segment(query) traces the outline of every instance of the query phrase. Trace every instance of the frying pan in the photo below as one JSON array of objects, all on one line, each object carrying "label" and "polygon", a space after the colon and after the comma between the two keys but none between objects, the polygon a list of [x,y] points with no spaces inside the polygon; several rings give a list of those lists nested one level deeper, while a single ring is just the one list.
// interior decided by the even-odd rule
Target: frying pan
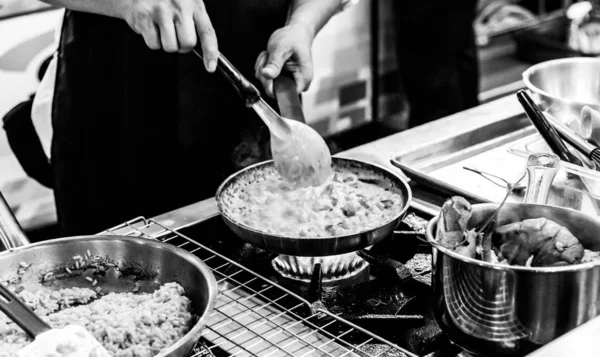
[{"label": "frying pan", "polygon": [[338,255],[357,251],[372,245],[391,235],[407,211],[412,195],[409,185],[402,178],[379,166],[353,159],[333,157],[332,164],[334,169],[353,173],[358,176],[359,180],[371,180],[376,181],[385,188],[400,195],[402,199],[402,210],[396,215],[380,226],[353,234],[340,236],[315,238],[293,237],[266,233],[247,226],[235,220],[231,214],[235,204],[245,187],[259,181],[276,174],[272,160],[250,166],[232,175],[224,181],[218,189],[216,195],[217,206],[227,226],[237,235],[245,241],[272,252],[293,256],[325,256]]},{"label": "frying pan", "polygon": [[[131,292],[137,285],[140,292],[152,292],[165,283],[176,282],[184,287],[186,296],[191,300],[192,313],[198,317],[189,332],[177,342],[156,356],[163,357],[183,357],[188,355],[201,335],[205,323],[214,306],[217,292],[217,285],[213,273],[200,259],[184,250],[169,244],[145,238],[118,236],[84,236],[54,239],[34,244],[30,244],[0,192],[0,241],[4,250],[0,255],[0,278],[7,281],[16,276],[20,277],[18,284],[28,291],[35,292],[43,287],[55,290],[75,287],[88,288],[92,285],[85,277],[93,278],[91,269],[82,273],[42,282],[44,276],[48,272],[63,272],[65,267],[73,265],[73,256],[82,256],[89,252],[93,256],[108,257],[130,273],[120,277],[114,268],[109,269],[104,277],[98,280],[98,285],[104,293],[113,292]],[[32,265],[21,274],[17,274],[22,262]]]}]

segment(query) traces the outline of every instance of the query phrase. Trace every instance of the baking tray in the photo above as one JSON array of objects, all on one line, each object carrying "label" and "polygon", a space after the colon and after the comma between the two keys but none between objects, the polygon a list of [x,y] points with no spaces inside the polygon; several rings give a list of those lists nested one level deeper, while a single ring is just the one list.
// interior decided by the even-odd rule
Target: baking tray
[{"label": "baking tray", "polygon": [[458,135],[441,138],[435,142],[411,149],[394,155],[391,160],[392,164],[400,168],[411,181],[411,185],[424,186],[445,198],[454,195],[460,195],[474,203],[493,202],[500,200],[505,194],[505,190],[477,175],[461,168],[466,165],[501,176],[509,181],[514,181],[522,173],[525,163],[522,157],[508,153],[508,149],[517,141],[523,138],[530,137],[537,132],[524,113],[464,132]]}]

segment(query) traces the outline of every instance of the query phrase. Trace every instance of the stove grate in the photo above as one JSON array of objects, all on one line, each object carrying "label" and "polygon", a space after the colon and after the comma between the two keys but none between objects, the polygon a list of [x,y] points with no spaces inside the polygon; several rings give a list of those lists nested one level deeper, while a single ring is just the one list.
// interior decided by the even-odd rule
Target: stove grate
[{"label": "stove grate", "polygon": [[405,356],[417,357],[418,356],[376,335],[325,310],[312,311],[310,302],[287,289],[252,271],[180,233],[170,229],[166,225],[140,217],[100,233],[144,237],[170,243],[191,252],[203,260],[212,270],[217,280],[219,291],[214,311],[209,318],[201,339],[195,348],[192,357],[216,356],[245,356],[268,357],[291,356],[295,357],[330,356],[390,357]]}]

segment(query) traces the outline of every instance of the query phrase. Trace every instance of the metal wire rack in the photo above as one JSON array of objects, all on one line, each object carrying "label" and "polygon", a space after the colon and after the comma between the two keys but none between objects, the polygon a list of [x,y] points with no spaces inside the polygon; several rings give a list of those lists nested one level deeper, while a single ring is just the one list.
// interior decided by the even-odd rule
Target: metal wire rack
[{"label": "metal wire rack", "polygon": [[305,299],[180,233],[173,230],[155,221],[140,217],[101,233],[144,237],[170,243],[188,251],[202,259],[212,270],[218,283],[219,291],[215,308],[208,321],[202,337],[194,349],[191,357],[219,356],[239,356],[274,357],[287,356],[298,357],[327,356],[336,357],[347,356],[376,357],[417,356],[388,341],[325,310],[311,311],[311,304]]}]

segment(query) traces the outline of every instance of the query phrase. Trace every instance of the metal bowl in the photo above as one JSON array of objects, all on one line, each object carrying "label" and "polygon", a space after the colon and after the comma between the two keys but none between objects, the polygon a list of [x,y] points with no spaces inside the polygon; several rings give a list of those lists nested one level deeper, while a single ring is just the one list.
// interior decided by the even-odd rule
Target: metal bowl
[{"label": "metal bowl", "polygon": [[[497,356],[523,356],[600,314],[600,260],[574,265],[555,267],[529,267],[492,264],[463,256],[436,244],[433,253],[433,269],[434,313],[443,331],[449,335],[453,342],[474,355]],[[566,227],[578,238],[585,248],[596,251],[600,250],[600,219],[570,209],[534,204],[512,203],[504,206],[497,216],[497,223],[501,225],[533,218],[546,217]],[[473,213],[467,228],[479,227],[497,209],[497,204],[478,204],[471,207]],[[438,218],[430,220],[426,233],[428,241],[432,243],[438,242],[436,237]]]},{"label": "metal bowl", "polygon": [[250,166],[234,174],[224,181],[216,192],[216,199],[218,208],[227,226],[238,236],[247,242],[272,252],[287,255],[312,257],[338,255],[353,252],[370,246],[391,235],[406,213],[412,197],[411,189],[405,180],[382,167],[357,160],[333,157],[331,165],[356,173],[359,177],[376,179],[384,183],[388,189],[401,195],[403,207],[401,211],[385,223],[375,228],[348,235],[340,236],[315,238],[305,237],[291,237],[267,233],[247,226],[235,220],[229,213],[237,201],[237,197],[244,187],[251,184],[255,181],[276,173],[272,161],[267,161]]},{"label": "metal bowl", "polygon": [[581,110],[586,105],[600,111],[600,59],[584,57],[574,57],[543,62],[535,65],[523,72],[523,81],[543,110],[547,110],[560,120],[567,121],[574,116],[579,118]]}]

